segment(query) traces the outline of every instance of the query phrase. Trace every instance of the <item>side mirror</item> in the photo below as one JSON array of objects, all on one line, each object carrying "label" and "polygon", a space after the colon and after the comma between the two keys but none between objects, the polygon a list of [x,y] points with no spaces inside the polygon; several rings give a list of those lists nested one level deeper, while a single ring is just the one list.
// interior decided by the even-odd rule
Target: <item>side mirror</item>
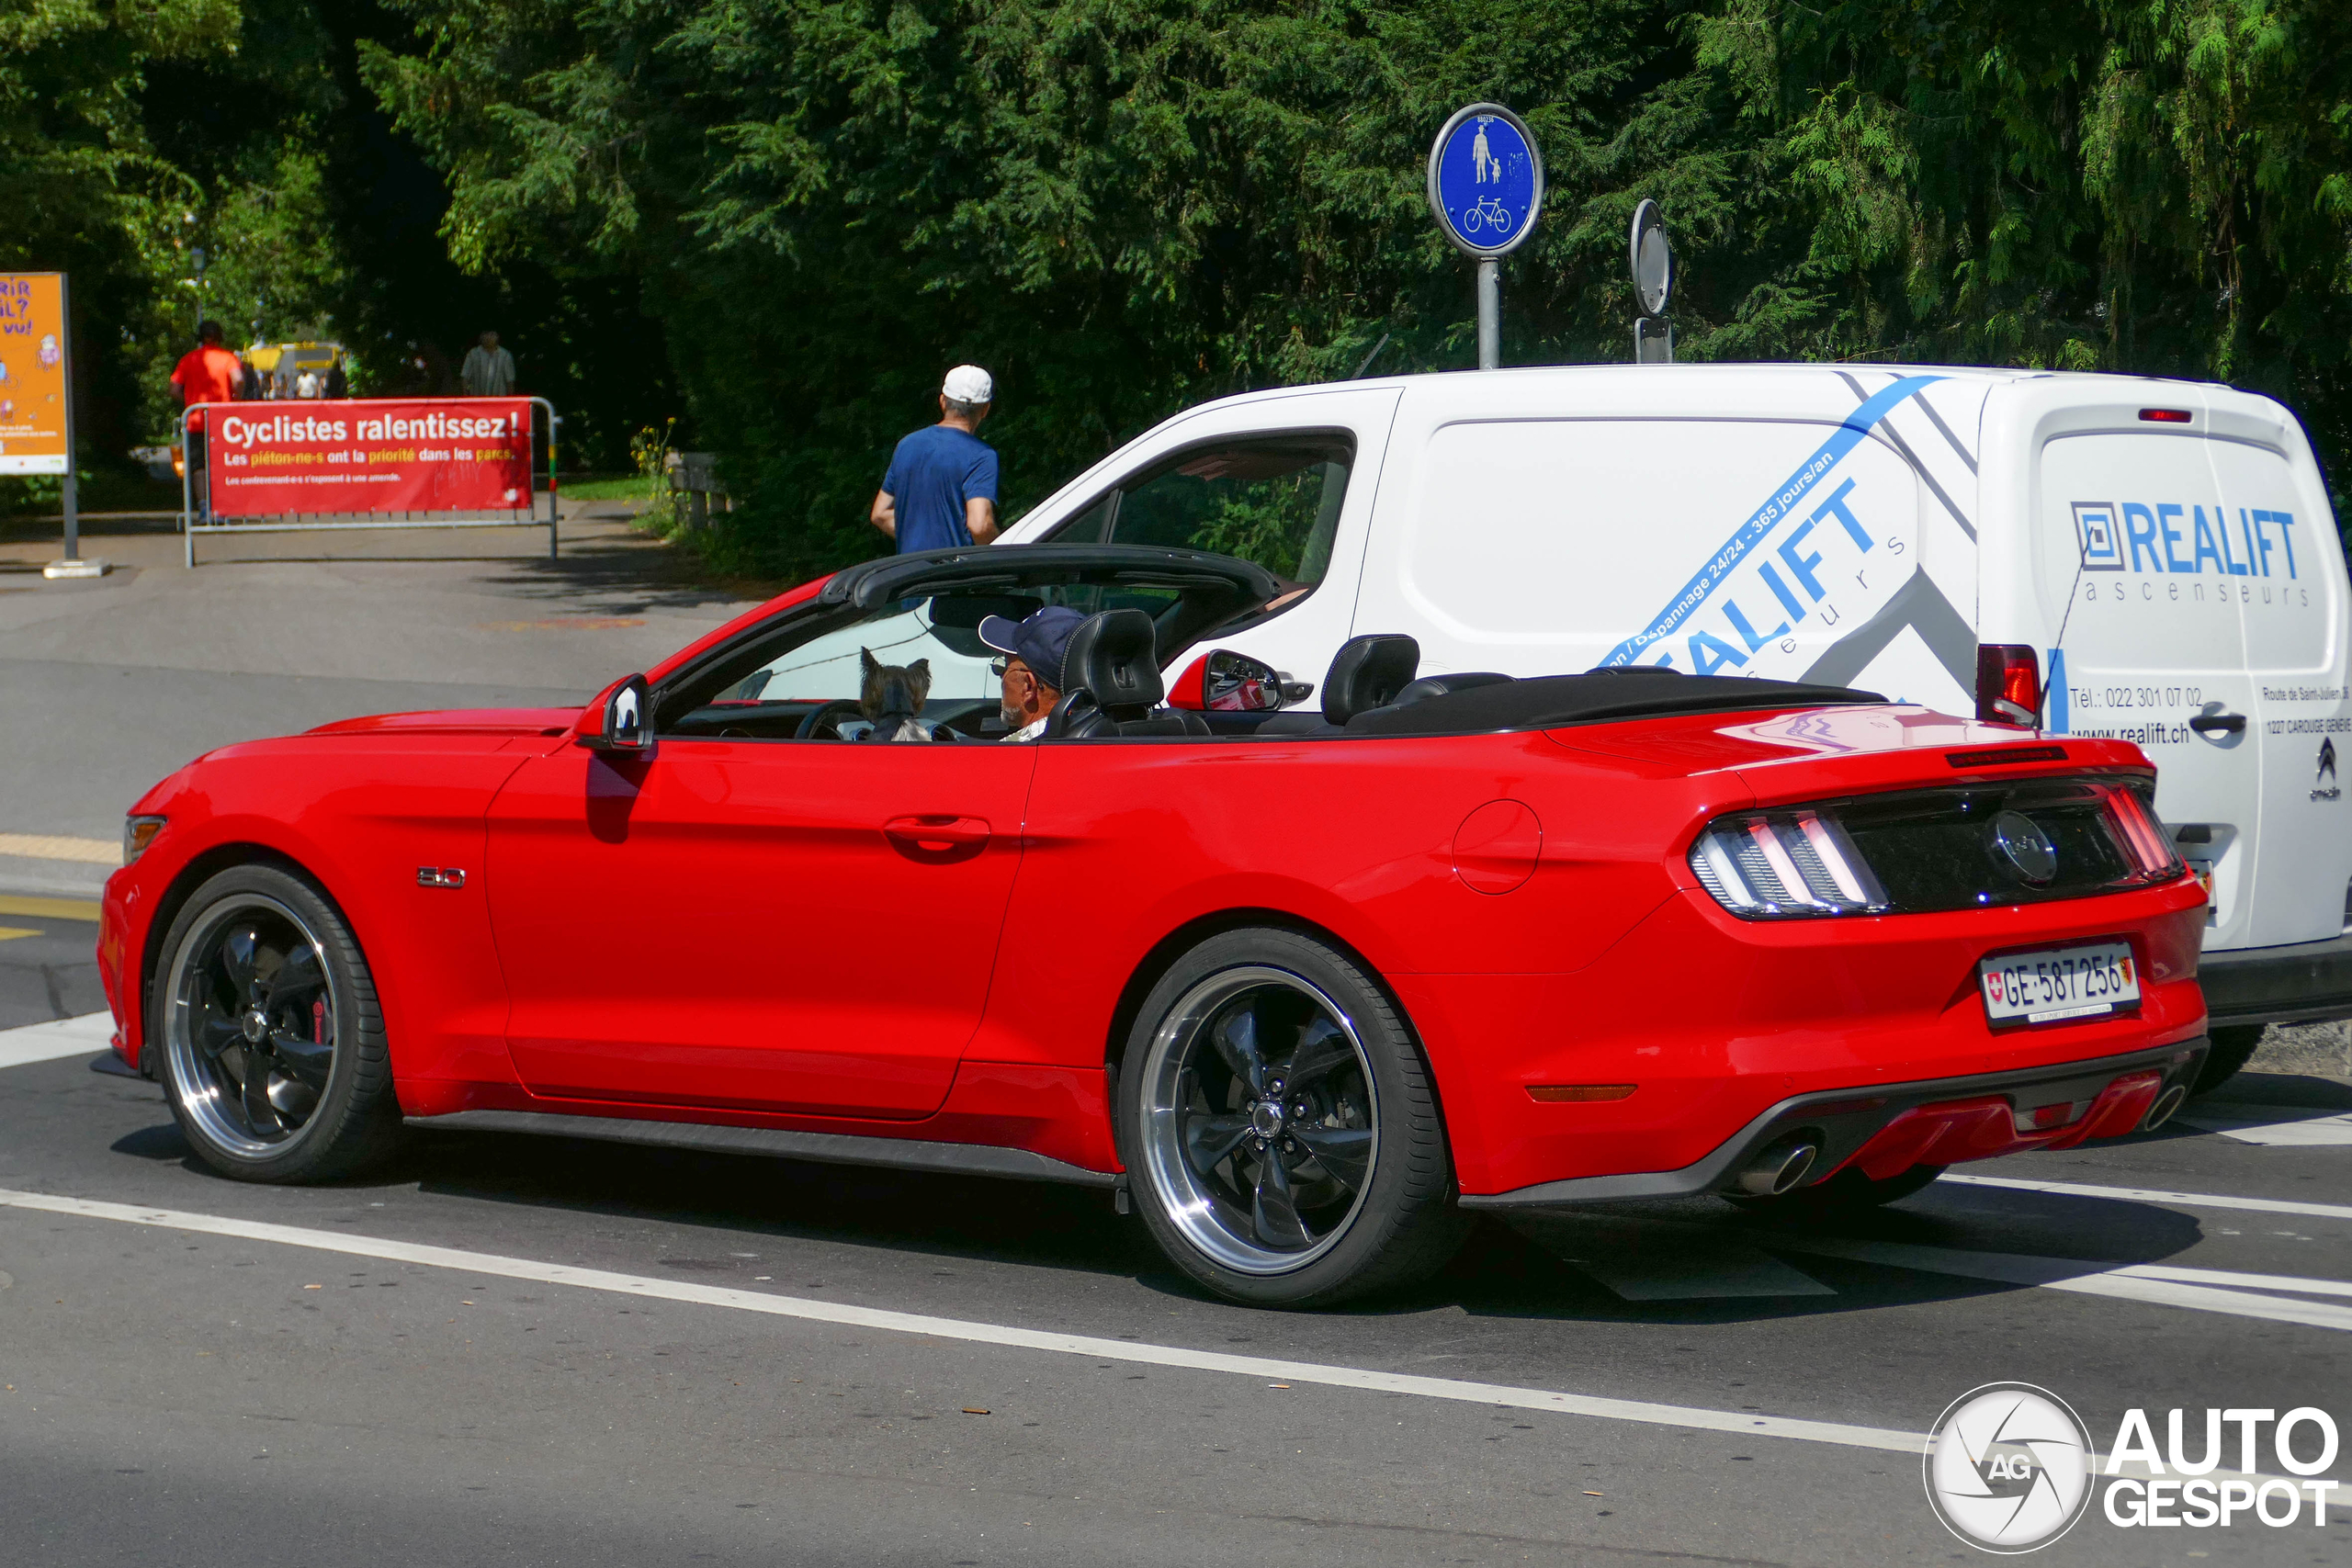
[{"label": "side mirror", "polygon": [[1174,682],[1168,700],[1171,706],[1197,711],[1240,712],[1270,712],[1283,707],[1289,695],[1284,676],[1260,660],[1228,649],[1216,649],[1197,658]]},{"label": "side mirror", "polygon": [[641,756],[651,754],[654,745],[649,686],[643,674],[633,674],[609,691],[599,705],[592,705],[576,733],[578,743],[592,750]]}]

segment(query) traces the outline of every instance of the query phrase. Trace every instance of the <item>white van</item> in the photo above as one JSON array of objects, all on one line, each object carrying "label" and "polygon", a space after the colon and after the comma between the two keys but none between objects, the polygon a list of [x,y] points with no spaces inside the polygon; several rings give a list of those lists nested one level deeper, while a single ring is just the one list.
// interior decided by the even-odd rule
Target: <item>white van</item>
[{"label": "white van", "polygon": [[1021,518],[1003,537],[1186,545],[1248,557],[1306,591],[1279,614],[1216,641],[1313,682],[1352,634],[1408,632],[1423,649],[1422,672],[1556,673],[1632,662],[1858,686],[1941,709],[2138,741],[2160,768],[2158,811],[2212,892],[2203,981],[2218,1032],[2208,1084],[2235,1070],[2267,1022],[2352,1016],[2352,803],[2344,799],[2333,735],[2352,729],[2346,563],[2324,482],[2300,423],[2277,401],[2219,386],[2119,377],[1940,367],[1681,365],[1536,368],[1350,382],[1253,393],[1189,410],[1132,442]]}]

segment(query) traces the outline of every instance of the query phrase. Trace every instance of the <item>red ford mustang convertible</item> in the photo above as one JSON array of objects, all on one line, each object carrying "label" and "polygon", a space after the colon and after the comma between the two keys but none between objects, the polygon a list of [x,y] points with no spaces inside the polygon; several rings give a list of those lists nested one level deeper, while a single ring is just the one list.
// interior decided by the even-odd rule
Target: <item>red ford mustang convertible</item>
[{"label": "red ford mustang convertible", "polygon": [[[386,716],[212,751],[140,800],[106,898],[100,953],[123,1055],[161,1078],[188,1141],[215,1168],[248,1180],[319,1180],[358,1168],[411,1124],[526,1131],[1084,1183],[1117,1190],[1174,1263],[1210,1289],[1255,1303],[1323,1303],[1412,1278],[1444,1261],[1472,1211],[1708,1192],[1759,1202],[1885,1201],[1958,1161],[2127,1133],[2170,1113],[2206,1050],[2197,967],[2204,897],[2149,815],[2153,772],[2132,746],[1972,723],[1843,690],[1643,671],[1532,679],[1418,672],[1409,638],[1356,637],[1311,693],[1238,655],[1206,654],[1164,694],[1161,670],[1182,651],[1279,609],[1284,585],[1247,563],[1180,550],[1043,545],[911,556],[852,569],[765,605],[577,712],[500,711]],[[978,628],[1051,604],[1080,612],[1042,739],[1005,744],[1001,673]],[[871,712],[876,666],[931,678],[915,717]]]}]

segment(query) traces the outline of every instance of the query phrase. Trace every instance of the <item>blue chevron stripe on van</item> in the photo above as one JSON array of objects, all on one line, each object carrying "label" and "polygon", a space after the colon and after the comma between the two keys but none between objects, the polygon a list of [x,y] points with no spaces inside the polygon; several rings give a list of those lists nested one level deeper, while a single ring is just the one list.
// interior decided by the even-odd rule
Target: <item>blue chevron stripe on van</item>
[{"label": "blue chevron stripe on van", "polygon": [[1688,621],[1728,575],[1752,552],[1758,544],[1894,410],[1944,377],[1924,376],[1899,378],[1862,402],[1770,499],[1746,520],[1646,629],[1619,643],[1600,662],[1601,669],[1632,665],[1645,649],[1669,636]]}]

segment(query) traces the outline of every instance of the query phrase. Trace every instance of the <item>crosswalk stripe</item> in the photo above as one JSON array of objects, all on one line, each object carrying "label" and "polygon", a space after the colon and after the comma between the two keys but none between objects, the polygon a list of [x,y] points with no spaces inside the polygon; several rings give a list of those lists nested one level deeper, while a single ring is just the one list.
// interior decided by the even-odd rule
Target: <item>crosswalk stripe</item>
[{"label": "crosswalk stripe", "polygon": [[1941,1274],[2111,1297],[2342,1331],[2352,1331],[2352,1308],[2271,1296],[2224,1287],[2230,1280],[2254,1278],[2278,1281],[2268,1288],[2327,1292],[2341,1282],[2306,1280],[2282,1276],[2232,1276],[2223,1272],[2143,1265],[2103,1265],[2036,1256],[2014,1255],[1831,1236],[1758,1235],[1758,1244],[1777,1249]]},{"label": "crosswalk stripe", "polygon": [[2280,1120],[2278,1112],[2287,1108],[2208,1101],[2179,1116],[2181,1122],[2244,1143],[2281,1146],[2352,1146],[2352,1113],[2320,1113]]},{"label": "crosswalk stripe", "polygon": [[108,1047],[115,1028],[110,1013],[99,1012],[83,1016],[0,1031],[0,1069],[90,1054]]},{"label": "crosswalk stripe", "polygon": [[1938,1187],[1958,1185],[2015,1190],[2113,1201],[2290,1214],[2317,1218],[2352,1220],[2352,1206],[2301,1201],[2184,1192],[2173,1190],[1994,1177],[1949,1171],[1937,1182]]}]

